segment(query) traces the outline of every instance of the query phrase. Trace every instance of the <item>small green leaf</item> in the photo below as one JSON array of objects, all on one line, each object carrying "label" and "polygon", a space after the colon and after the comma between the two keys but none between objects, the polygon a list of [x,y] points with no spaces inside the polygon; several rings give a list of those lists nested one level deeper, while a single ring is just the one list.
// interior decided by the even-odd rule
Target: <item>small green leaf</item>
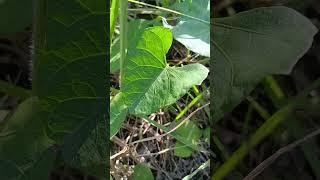
[{"label": "small green leaf", "polygon": [[142,164],[137,164],[139,165],[136,165],[134,169],[133,180],[154,180],[153,174],[152,173],[149,167],[146,166]]},{"label": "small green leaf", "polygon": [[[180,127],[176,130],[177,134],[181,135],[183,137],[191,144],[197,145],[200,138],[202,134],[202,132],[198,127],[198,126],[191,121],[187,121],[184,125]],[[187,157],[191,156],[194,151],[194,150],[186,146],[182,143],[178,141],[177,141],[175,145],[174,155],[181,157]]]},{"label": "small green leaf", "polygon": [[211,129],[209,126],[207,129],[206,127],[203,131],[203,137],[206,142],[210,143],[211,133]]},{"label": "small green leaf", "polygon": [[112,100],[110,104],[110,139],[116,134],[121,127],[126,117],[127,113],[127,107],[124,102],[122,95],[122,93],[118,93]]}]

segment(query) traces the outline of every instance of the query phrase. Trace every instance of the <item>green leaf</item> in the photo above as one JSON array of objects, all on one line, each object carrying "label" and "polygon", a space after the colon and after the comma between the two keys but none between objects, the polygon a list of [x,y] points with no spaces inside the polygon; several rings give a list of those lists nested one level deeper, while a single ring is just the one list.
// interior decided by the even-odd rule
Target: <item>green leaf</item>
[{"label": "green leaf", "polygon": [[203,137],[205,141],[205,142],[210,143],[211,135],[211,128],[207,127],[209,128],[205,128],[202,133]]},{"label": "green leaf", "polygon": [[112,43],[110,47],[110,73],[114,73],[120,69],[120,41],[118,37],[117,39],[115,39]]},{"label": "green leaf", "polygon": [[[128,23],[128,29],[133,29],[127,32],[129,37],[131,37],[128,40],[128,44],[129,48],[134,48],[139,39],[145,30],[147,28],[152,26],[156,24],[156,22],[155,21],[151,21],[139,19],[134,19],[136,20],[133,20]],[[119,39],[115,39],[111,46],[111,50],[110,67],[110,72],[113,73],[119,70],[120,68],[120,43]]]},{"label": "green leaf", "polygon": [[214,48],[213,59],[213,66],[215,69],[213,80],[215,101],[213,105],[214,111],[212,116],[214,121],[218,120],[226,113],[231,111],[235,106],[239,104],[244,97],[248,95],[258,82],[264,77],[271,74],[288,74],[297,61],[310,47],[317,29],[309,20],[294,10],[284,7],[277,7],[259,8],[240,13],[230,17],[213,19],[212,35],[213,33],[212,43]]},{"label": "green leaf", "polygon": [[127,107],[124,102],[123,98],[122,93],[118,93],[112,100],[110,104],[110,139],[116,134],[121,127],[126,117],[127,113]]},{"label": "green leaf", "polygon": [[111,114],[110,121],[110,137],[114,136],[121,127],[126,117],[127,113],[137,115],[147,115],[155,112],[160,108],[167,106],[175,102],[183,95],[194,85],[200,85],[207,76],[208,70],[206,67],[200,64],[193,64],[180,67],[170,67],[166,62],[166,55],[172,43],[172,35],[169,29],[160,27],[153,27],[145,30],[135,42],[132,41],[128,49],[128,53],[127,58],[122,86],[120,90],[121,92],[114,97],[111,102],[110,109]]},{"label": "green leaf", "polygon": [[140,19],[136,19],[131,21],[128,23],[128,29],[132,29],[132,30],[127,32],[128,34],[128,49],[130,49],[135,48],[137,44],[141,38],[143,34],[148,27],[152,27],[155,23],[155,21],[146,20]]},{"label": "green leaf", "polygon": [[185,1],[181,3],[174,4],[172,8],[186,15],[194,17],[200,19],[200,20],[189,18],[191,17],[181,16],[179,22],[176,26],[172,27],[164,21],[164,27],[171,27],[173,34],[174,38],[185,46],[190,50],[203,56],[210,57],[210,0],[193,0],[192,3]]},{"label": "green leaf", "polygon": [[22,175],[23,175],[23,174],[22,170],[13,163],[9,161],[5,160],[0,160],[0,168],[2,172],[6,172],[1,174],[1,178],[3,178],[7,180],[14,180],[17,176]]},{"label": "green leaf", "polygon": [[106,38],[110,35],[103,29],[109,24],[106,22],[107,16],[106,1],[97,0],[93,1],[67,1],[60,0],[56,1],[52,1],[48,7],[48,16],[46,22],[46,46],[37,52],[40,56],[35,65],[35,76],[33,79],[33,93],[39,96],[43,103],[47,111],[48,118],[47,119],[51,129],[52,136],[58,139],[70,134],[87,121],[93,120],[92,117],[97,114],[105,114],[105,110],[101,108],[106,106],[105,87],[106,70],[107,66],[105,60],[107,52],[106,46],[109,42]]},{"label": "green leaf", "polygon": [[40,155],[39,154],[39,158],[35,161],[29,164],[26,165],[29,167],[18,166],[13,162],[9,160],[0,160],[1,178],[7,180],[38,180],[49,179],[49,175],[53,167],[55,161],[56,155],[54,148],[49,148]]},{"label": "green leaf", "polygon": [[[55,140],[61,148],[61,154],[64,161],[68,164],[83,168],[88,172],[93,167],[98,167],[105,164],[107,152],[106,150],[107,146],[104,142],[109,141],[106,137],[106,128],[100,124],[106,124],[104,117],[107,113],[106,82],[108,67],[106,58],[108,54],[109,32],[108,34],[109,17],[107,11],[109,1],[97,0],[81,0],[83,1],[73,0],[68,1],[60,0],[49,0],[44,4],[45,16],[39,17],[41,21],[38,28],[44,32],[40,32],[36,38],[36,57],[34,65],[34,72],[32,93],[40,98],[41,106],[45,112],[45,117],[42,119],[47,123],[49,136]],[[106,165],[105,168],[100,168],[102,175],[105,171]],[[90,154],[83,153],[90,149]]]},{"label": "green leaf", "polygon": [[136,47],[128,50],[127,59],[121,91],[123,94],[125,102],[128,105],[129,113],[137,115],[145,115],[150,114],[156,111],[160,108],[167,106],[175,102],[183,95],[194,85],[200,85],[207,76],[208,70],[206,67],[200,64],[193,64],[180,67],[170,67],[166,62],[166,55],[172,43],[172,35],[169,29],[159,27],[147,28],[137,43]]},{"label": "green leaf", "polygon": [[[32,169],[36,168],[43,153],[49,149],[54,143],[45,133],[45,128],[46,126],[43,120],[44,115],[41,110],[39,100],[35,97],[31,97],[26,100],[20,104],[18,108],[10,119],[6,123],[4,127],[1,131],[0,138],[0,158],[1,176],[8,177],[8,179],[15,179],[18,177],[24,177],[27,172]],[[44,162],[43,166],[53,163],[54,159],[54,155],[46,157],[49,160]],[[49,169],[41,169],[44,171]]]},{"label": "green leaf", "polygon": [[189,141],[183,136],[182,136],[175,131],[173,132],[172,133],[171,130],[176,127],[168,128],[168,127],[158,123],[159,122],[149,119],[147,118],[149,117],[141,117],[145,122],[149,123],[154,126],[162,130],[167,133],[170,132],[170,136],[171,136],[180,142],[183,143],[183,146],[186,146],[192,149],[198,151],[198,150],[202,150],[204,149],[200,148],[196,145]]},{"label": "green leaf", "polygon": [[[178,134],[185,138],[189,143],[190,144],[197,145],[200,138],[202,134],[202,132],[198,127],[196,124],[191,121],[187,121],[184,125],[180,127],[176,130]],[[181,157],[187,157],[191,156],[194,151],[194,150],[189,147],[178,141],[177,141],[175,145],[174,155]]]},{"label": "green leaf", "polygon": [[139,164],[135,166],[133,176],[133,180],[154,180],[153,174],[152,173],[149,167],[146,166],[142,164]]},{"label": "green leaf", "polygon": [[[107,119],[103,118],[103,114],[95,114],[90,120],[83,123],[74,133],[69,135],[64,138],[64,143],[61,148],[62,152],[62,156],[66,163],[72,167],[76,167],[83,170],[83,172],[100,177],[107,177],[107,168],[106,168],[108,160],[107,154],[108,150],[107,135],[106,131],[107,127]],[[105,107],[101,107],[99,108],[105,109]],[[96,111],[100,113],[100,110]],[[102,118],[105,121],[101,121]]]},{"label": "green leaf", "polygon": [[53,146],[42,153],[41,155],[33,165],[25,174],[21,179],[22,180],[38,180],[49,179],[50,177],[50,173],[54,167],[54,164],[56,159],[57,153],[55,147]]},{"label": "green leaf", "polygon": [[0,80],[0,92],[5,93],[7,95],[13,96],[15,97],[19,97],[23,99],[29,98],[31,95],[30,91],[26,89],[20,87],[8,82]]},{"label": "green leaf", "polygon": [[23,31],[29,24],[30,26],[32,22],[33,12],[33,1],[31,0],[23,0],[25,1],[17,0],[0,0],[0,34],[14,33],[16,32]]}]

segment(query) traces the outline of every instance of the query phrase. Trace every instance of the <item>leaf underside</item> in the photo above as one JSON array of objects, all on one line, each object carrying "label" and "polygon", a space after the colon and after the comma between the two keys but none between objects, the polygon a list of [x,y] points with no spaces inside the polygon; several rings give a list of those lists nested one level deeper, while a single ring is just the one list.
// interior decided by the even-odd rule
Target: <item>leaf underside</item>
[{"label": "leaf underside", "polygon": [[[172,27],[172,30],[174,38],[181,43],[188,49],[203,56],[210,57],[210,0],[193,0],[192,2],[186,1],[179,3],[178,2],[172,6],[172,9],[176,10],[180,13],[194,17],[199,19],[193,19],[189,17],[183,16],[179,17],[179,22],[176,26]],[[164,26],[169,26],[165,23],[164,21]]]},{"label": "leaf underside", "polygon": [[264,77],[271,74],[288,74],[301,56],[310,48],[313,38],[317,31],[315,27],[308,19],[297,12],[288,8],[279,6],[275,7],[259,8],[237,14],[230,17],[213,19],[212,25],[213,37],[211,41],[213,45],[213,66],[215,70],[212,76],[214,91],[211,98],[214,99],[213,106],[212,116],[214,123],[218,120],[226,113],[231,111],[234,107],[240,103],[243,98],[249,94],[260,80]]}]

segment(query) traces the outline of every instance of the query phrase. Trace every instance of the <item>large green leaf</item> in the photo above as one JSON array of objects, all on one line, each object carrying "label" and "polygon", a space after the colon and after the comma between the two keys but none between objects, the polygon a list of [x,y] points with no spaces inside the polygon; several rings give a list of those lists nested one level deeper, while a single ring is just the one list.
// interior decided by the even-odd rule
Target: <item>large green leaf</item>
[{"label": "large green leaf", "polygon": [[213,53],[213,66],[215,70],[213,77],[214,92],[213,121],[220,119],[226,113],[232,110],[255,86],[264,76],[271,74],[288,74],[297,61],[308,49],[311,45],[314,36],[317,30],[313,24],[306,18],[294,10],[282,6],[276,7],[260,8],[240,13],[230,17],[213,19],[213,25],[212,30],[213,37],[211,41],[214,47]]},{"label": "large green leaf", "polygon": [[[23,177],[24,179],[41,180],[48,175],[56,158],[56,150],[61,154],[64,161],[72,165],[78,162],[77,167],[81,166],[89,170],[93,167],[102,167],[100,174],[106,173],[107,145],[107,134],[105,130],[107,125],[105,118],[107,104],[106,91],[106,83],[108,67],[106,57],[108,53],[109,34],[107,9],[109,1],[99,0],[72,0],[68,1],[60,0],[50,0],[42,1],[38,0],[37,5],[37,18],[35,36],[35,59],[33,71],[33,85],[32,94],[34,98],[29,99],[21,105],[17,111],[0,132],[4,134],[0,139],[0,168],[9,162],[13,166],[8,166],[8,171],[11,178]],[[52,143],[56,143],[57,149],[52,151]],[[90,150],[89,155],[83,152]],[[6,169],[0,169],[1,173]],[[15,172],[14,167],[19,170]]]},{"label": "large green leaf", "polygon": [[[47,15],[44,21],[45,43],[37,52],[39,56],[36,60],[34,69],[33,88],[33,93],[39,96],[45,106],[47,113],[47,121],[49,124],[51,136],[59,141],[64,139],[65,135],[69,136],[74,133],[79,133],[77,130],[88,121],[92,121],[96,123],[91,128],[95,127],[97,122],[104,121],[103,118],[97,118],[97,114],[102,115],[106,113],[105,109],[100,107],[106,107],[106,101],[107,101],[105,89],[107,69],[108,70],[106,57],[108,48],[107,47],[109,34],[106,30],[108,26],[107,1],[100,0],[86,1],[70,0],[72,1],[56,0],[47,2]],[[77,137],[84,141],[87,137],[80,136],[73,136]]]},{"label": "large green leaf", "polygon": [[[62,156],[65,161],[72,167],[76,167],[81,169],[86,172],[92,175],[103,178],[107,177],[107,171],[108,159],[107,155],[108,149],[108,135],[106,131],[107,127],[107,119],[103,117],[102,118],[103,114],[95,114],[91,121],[87,121],[81,125],[77,131],[69,136],[66,137],[64,143],[62,147]],[[99,108],[105,109],[105,107],[101,107]],[[104,121],[100,120],[104,118]]]},{"label": "large green leaf", "polygon": [[166,55],[172,43],[172,35],[169,29],[160,27],[153,27],[145,30],[133,47],[132,43],[128,49],[127,59],[125,63],[124,76],[120,94],[111,101],[111,118],[110,123],[111,129],[110,136],[113,136],[120,128],[124,120],[127,113],[137,115],[147,115],[155,112],[160,108],[167,106],[175,102],[183,95],[194,85],[200,85],[207,76],[208,70],[206,67],[200,64],[193,64],[180,67],[169,67],[166,61]]},{"label": "large green leaf", "polygon": [[187,0],[185,2],[179,3],[174,4],[172,8],[184,14],[189,16],[194,17],[194,19],[185,16],[181,16],[178,24],[173,27],[164,22],[165,27],[171,27],[173,34],[174,38],[185,46],[192,51],[197,53],[203,56],[210,57],[210,0],[194,0],[191,2]]},{"label": "large green leaf", "polygon": [[[69,1],[57,0],[48,0],[45,3],[39,0],[39,7],[42,8],[43,16],[39,17],[36,41],[36,57],[34,65],[33,82],[32,94],[39,97],[40,105],[44,115],[42,120],[47,124],[48,135],[58,143],[63,160],[70,164],[77,160],[81,162],[80,166],[84,165],[97,166],[104,164],[107,156],[107,152],[102,152],[100,145],[102,146],[101,140],[95,142],[95,137],[104,137],[107,142],[106,132],[94,130],[99,128],[101,123],[105,124],[104,115],[107,111],[102,107],[107,107],[107,100],[105,91],[105,87],[108,69],[106,60],[108,40],[108,21],[107,6],[109,1],[98,0],[88,1],[83,1],[73,0]],[[85,158],[81,152],[87,146],[92,147],[89,155]],[[99,154],[98,158],[93,162],[91,157],[94,153]],[[82,127],[87,124],[86,128]]]},{"label": "large green leaf", "polygon": [[28,169],[28,170],[22,178],[19,179],[23,180],[40,180],[49,179],[50,175],[50,173],[54,167],[56,161],[57,155],[57,150],[55,146],[53,146],[44,151],[32,166],[32,167]]},{"label": "large green leaf", "polygon": [[17,0],[0,0],[0,34],[14,33],[16,32],[23,31],[26,27],[32,23],[33,11],[33,0],[23,0],[25,1]]}]

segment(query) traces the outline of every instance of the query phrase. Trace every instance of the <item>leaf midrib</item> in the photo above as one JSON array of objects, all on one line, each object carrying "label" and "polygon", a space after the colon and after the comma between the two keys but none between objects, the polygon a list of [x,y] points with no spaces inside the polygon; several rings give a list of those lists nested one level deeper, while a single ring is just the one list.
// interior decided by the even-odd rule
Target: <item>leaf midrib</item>
[{"label": "leaf midrib", "polygon": [[[139,97],[140,98],[136,98],[136,102],[135,100],[133,104],[137,104],[134,106],[129,107],[130,111],[131,112],[132,112],[138,107],[139,107],[140,104],[143,98],[148,93],[151,88],[159,78],[160,76],[161,78],[164,71],[165,73],[166,69],[167,68],[163,68],[161,72],[156,76],[155,77],[152,82],[151,82],[149,86],[147,86],[143,92],[139,93],[140,94]],[[131,107],[133,107],[132,111],[131,108]]]}]

